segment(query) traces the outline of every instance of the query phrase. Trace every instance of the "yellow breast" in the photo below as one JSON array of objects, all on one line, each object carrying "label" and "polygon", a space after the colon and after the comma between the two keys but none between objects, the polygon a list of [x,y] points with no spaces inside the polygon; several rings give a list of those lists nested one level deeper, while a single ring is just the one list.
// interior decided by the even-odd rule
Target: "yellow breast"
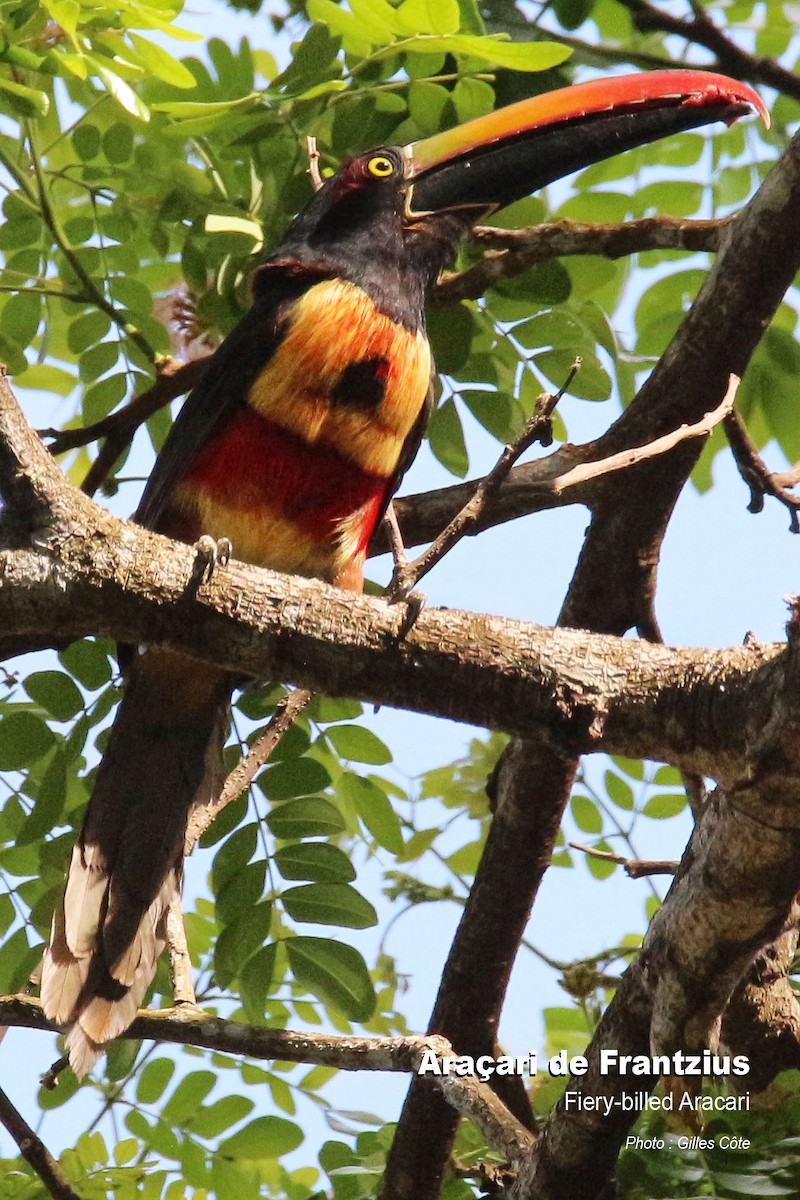
[{"label": "yellow breast", "polygon": [[312,443],[327,446],[364,470],[387,478],[394,473],[404,442],[414,425],[428,394],[431,372],[430,348],[423,332],[411,332],[379,311],[365,291],[350,282],[334,280],[316,284],[290,307],[288,326],[279,347],[249,391],[248,403],[259,415]]}]

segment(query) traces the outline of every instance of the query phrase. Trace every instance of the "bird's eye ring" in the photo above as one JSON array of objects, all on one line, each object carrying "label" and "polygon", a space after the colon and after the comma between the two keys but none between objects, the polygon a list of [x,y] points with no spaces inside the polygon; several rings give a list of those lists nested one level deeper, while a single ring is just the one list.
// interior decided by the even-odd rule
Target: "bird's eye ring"
[{"label": "bird's eye ring", "polygon": [[378,155],[371,158],[367,164],[368,171],[374,176],[378,178],[387,178],[394,174],[395,170],[394,163],[387,157],[383,155]]}]

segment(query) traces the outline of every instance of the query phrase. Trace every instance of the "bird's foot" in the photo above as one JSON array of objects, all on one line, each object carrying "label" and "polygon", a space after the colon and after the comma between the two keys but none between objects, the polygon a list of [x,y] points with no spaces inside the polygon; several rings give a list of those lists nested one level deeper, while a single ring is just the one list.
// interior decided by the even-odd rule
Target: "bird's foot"
[{"label": "bird's foot", "polygon": [[405,605],[405,610],[394,639],[398,644],[407,637],[420,615],[427,602],[427,596],[423,591],[413,590],[405,594],[392,599],[392,603]]},{"label": "bird's foot", "polygon": [[233,551],[232,542],[226,537],[215,539],[207,534],[203,534],[194,545],[197,556],[197,566],[199,577],[199,582],[206,582],[210,581],[217,566],[224,568],[228,565]]}]

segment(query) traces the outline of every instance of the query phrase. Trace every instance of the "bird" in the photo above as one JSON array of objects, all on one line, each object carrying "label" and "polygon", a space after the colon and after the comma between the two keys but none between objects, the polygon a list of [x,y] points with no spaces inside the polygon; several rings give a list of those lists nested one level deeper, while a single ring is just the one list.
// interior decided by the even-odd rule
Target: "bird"
[{"label": "bird", "polygon": [[[353,156],[317,189],[276,248],[254,271],[251,308],[215,352],[203,380],[188,396],[156,461],[134,519],[149,529],[186,543],[230,539],[240,560],[316,579],[359,592],[370,539],[423,437],[431,406],[433,365],[425,328],[425,303],[442,269],[453,263],[458,245],[477,221],[574,170],[676,132],[766,109],[752,88],[706,71],[678,70],[597,79],[533,97],[406,146],[381,146]],[[159,643],[128,652],[125,688],[70,863],[62,901],[56,909],[41,971],[41,999],[45,1015],[66,1032],[71,1065],[80,1077],[92,1069],[107,1043],[130,1026],[155,973],[165,943],[168,906],[181,887],[186,823],[193,804],[211,798],[221,783],[220,764],[236,676]]]}]

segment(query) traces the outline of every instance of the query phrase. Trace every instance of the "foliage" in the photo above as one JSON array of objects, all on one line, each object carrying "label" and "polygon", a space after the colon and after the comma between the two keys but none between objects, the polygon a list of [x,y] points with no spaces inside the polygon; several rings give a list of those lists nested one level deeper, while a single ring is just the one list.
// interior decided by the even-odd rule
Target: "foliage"
[{"label": "foliage", "polygon": [[[565,80],[572,64],[672,58],[672,44],[661,33],[634,33],[628,12],[613,0],[558,0],[538,25],[508,2],[316,0],[289,8],[287,28],[298,35],[285,70],[265,45],[192,44],[172,0],[128,0],[115,11],[79,0],[4,0],[0,49],[0,168],[5,194],[0,232],[0,355],[37,412],[47,391],[71,426],[94,423],[152,382],[160,357],[227,333],[247,305],[248,281],[260,252],[273,246],[309,191],[304,138],[316,136],[324,170],[367,145],[414,140]],[[247,797],[228,808],[206,836],[186,922],[201,1004],[253,1024],[404,1033],[403,980],[378,938],[362,933],[415,905],[461,903],[478,860],[489,815],[484,786],[503,739],[476,737],[463,760],[411,781],[398,781],[390,750],[364,722],[360,704],[319,698],[285,738]],[[268,1068],[197,1050],[178,1053],[123,1042],[113,1047],[104,1070],[80,1089],[109,1120],[80,1134],[60,1162],[82,1197],[283,1196],[301,1200],[331,1188],[337,1200],[373,1196],[392,1132],[379,1119],[338,1113],[324,1092],[332,1072],[277,1063]],[[561,382],[576,352],[584,361],[573,393],[584,401],[625,403],[676,327],[704,275],[705,261],[641,255],[634,289],[632,261],[580,258],[546,263],[499,283],[482,302],[431,312],[430,331],[441,373],[439,403],[428,433],[432,454],[455,477],[469,473],[476,425],[501,444],[518,433],[539,392]],[[20,991],[36,965],[119,688],[112,646],[84,640],[4,675],[0,700],[0,935],[0,992]],[[497,217],[508,228],[561,217],[609,223],[656,213],[682,217],[726,215],[750,193],[798,112],[795,101],[780,99],[773,134],[748,123],[707,136],[691,132],[580,172],[571,185],[524,201]],[[635,826],[677,817],[686,803],[673,769],[617,759],[581,776],[572,799],[569,829],[592,848],[628,853]],[[724,1195],[771,1194],[770,1185],[797,1180],[796,1150],[787,1133],[780,1146],[763,1139],[770,1163],[626,1157],[620,1182],[625,1195],[696,1194],[701,1182]],[[800,434],[787,399],[798,370],[796,297],[791,297],[759,349],[739,398],[756,445],[774,440],[791,460],[800,456]],[[638,929],[582,964],[557,964],[573,1006],[548,1013],[547,1037],[580,1050],[609,992],[608,971],[620,968],[638,943]],[[231,766],[273,712],[281,691],[260,687],[238,699]],[[760,4],[756,51],[794,55],[789,4]],[[0,1200],[42,1195],[27,1165],[3,1162]],[[296,1152],[314,1110],[346,1138]],[[603,878],[620,868],[590,856],[579,867],[563,836],[554,864]],[[67,1112],[79,1085],[67,1071],[57,1090],[39,1093],[43,1110]],[[456,1153],[465,1170],[487,1155],[473,1130],[464,1129]],[[135,445],[136,464],[166,437],[168,410],[147,421],[148,446]],[[726,28],[747,34],[754,4],[726,7]],[[90,460],[84,448],[66,460],[73,480],[82,480]],[[617,333],[618,306],[634,307],[633,338]],[[714,437],[695,476],[698,487],[710,487]],[[153,995],[170,1003],[170,981],[162,964]],[[447,1185],[450,1199],[476,1194],[463,1177]],[[106,491],[125,483],[123,454]],[[536,1093],[545,1109],[555,1099],[543,1084]]]}]

